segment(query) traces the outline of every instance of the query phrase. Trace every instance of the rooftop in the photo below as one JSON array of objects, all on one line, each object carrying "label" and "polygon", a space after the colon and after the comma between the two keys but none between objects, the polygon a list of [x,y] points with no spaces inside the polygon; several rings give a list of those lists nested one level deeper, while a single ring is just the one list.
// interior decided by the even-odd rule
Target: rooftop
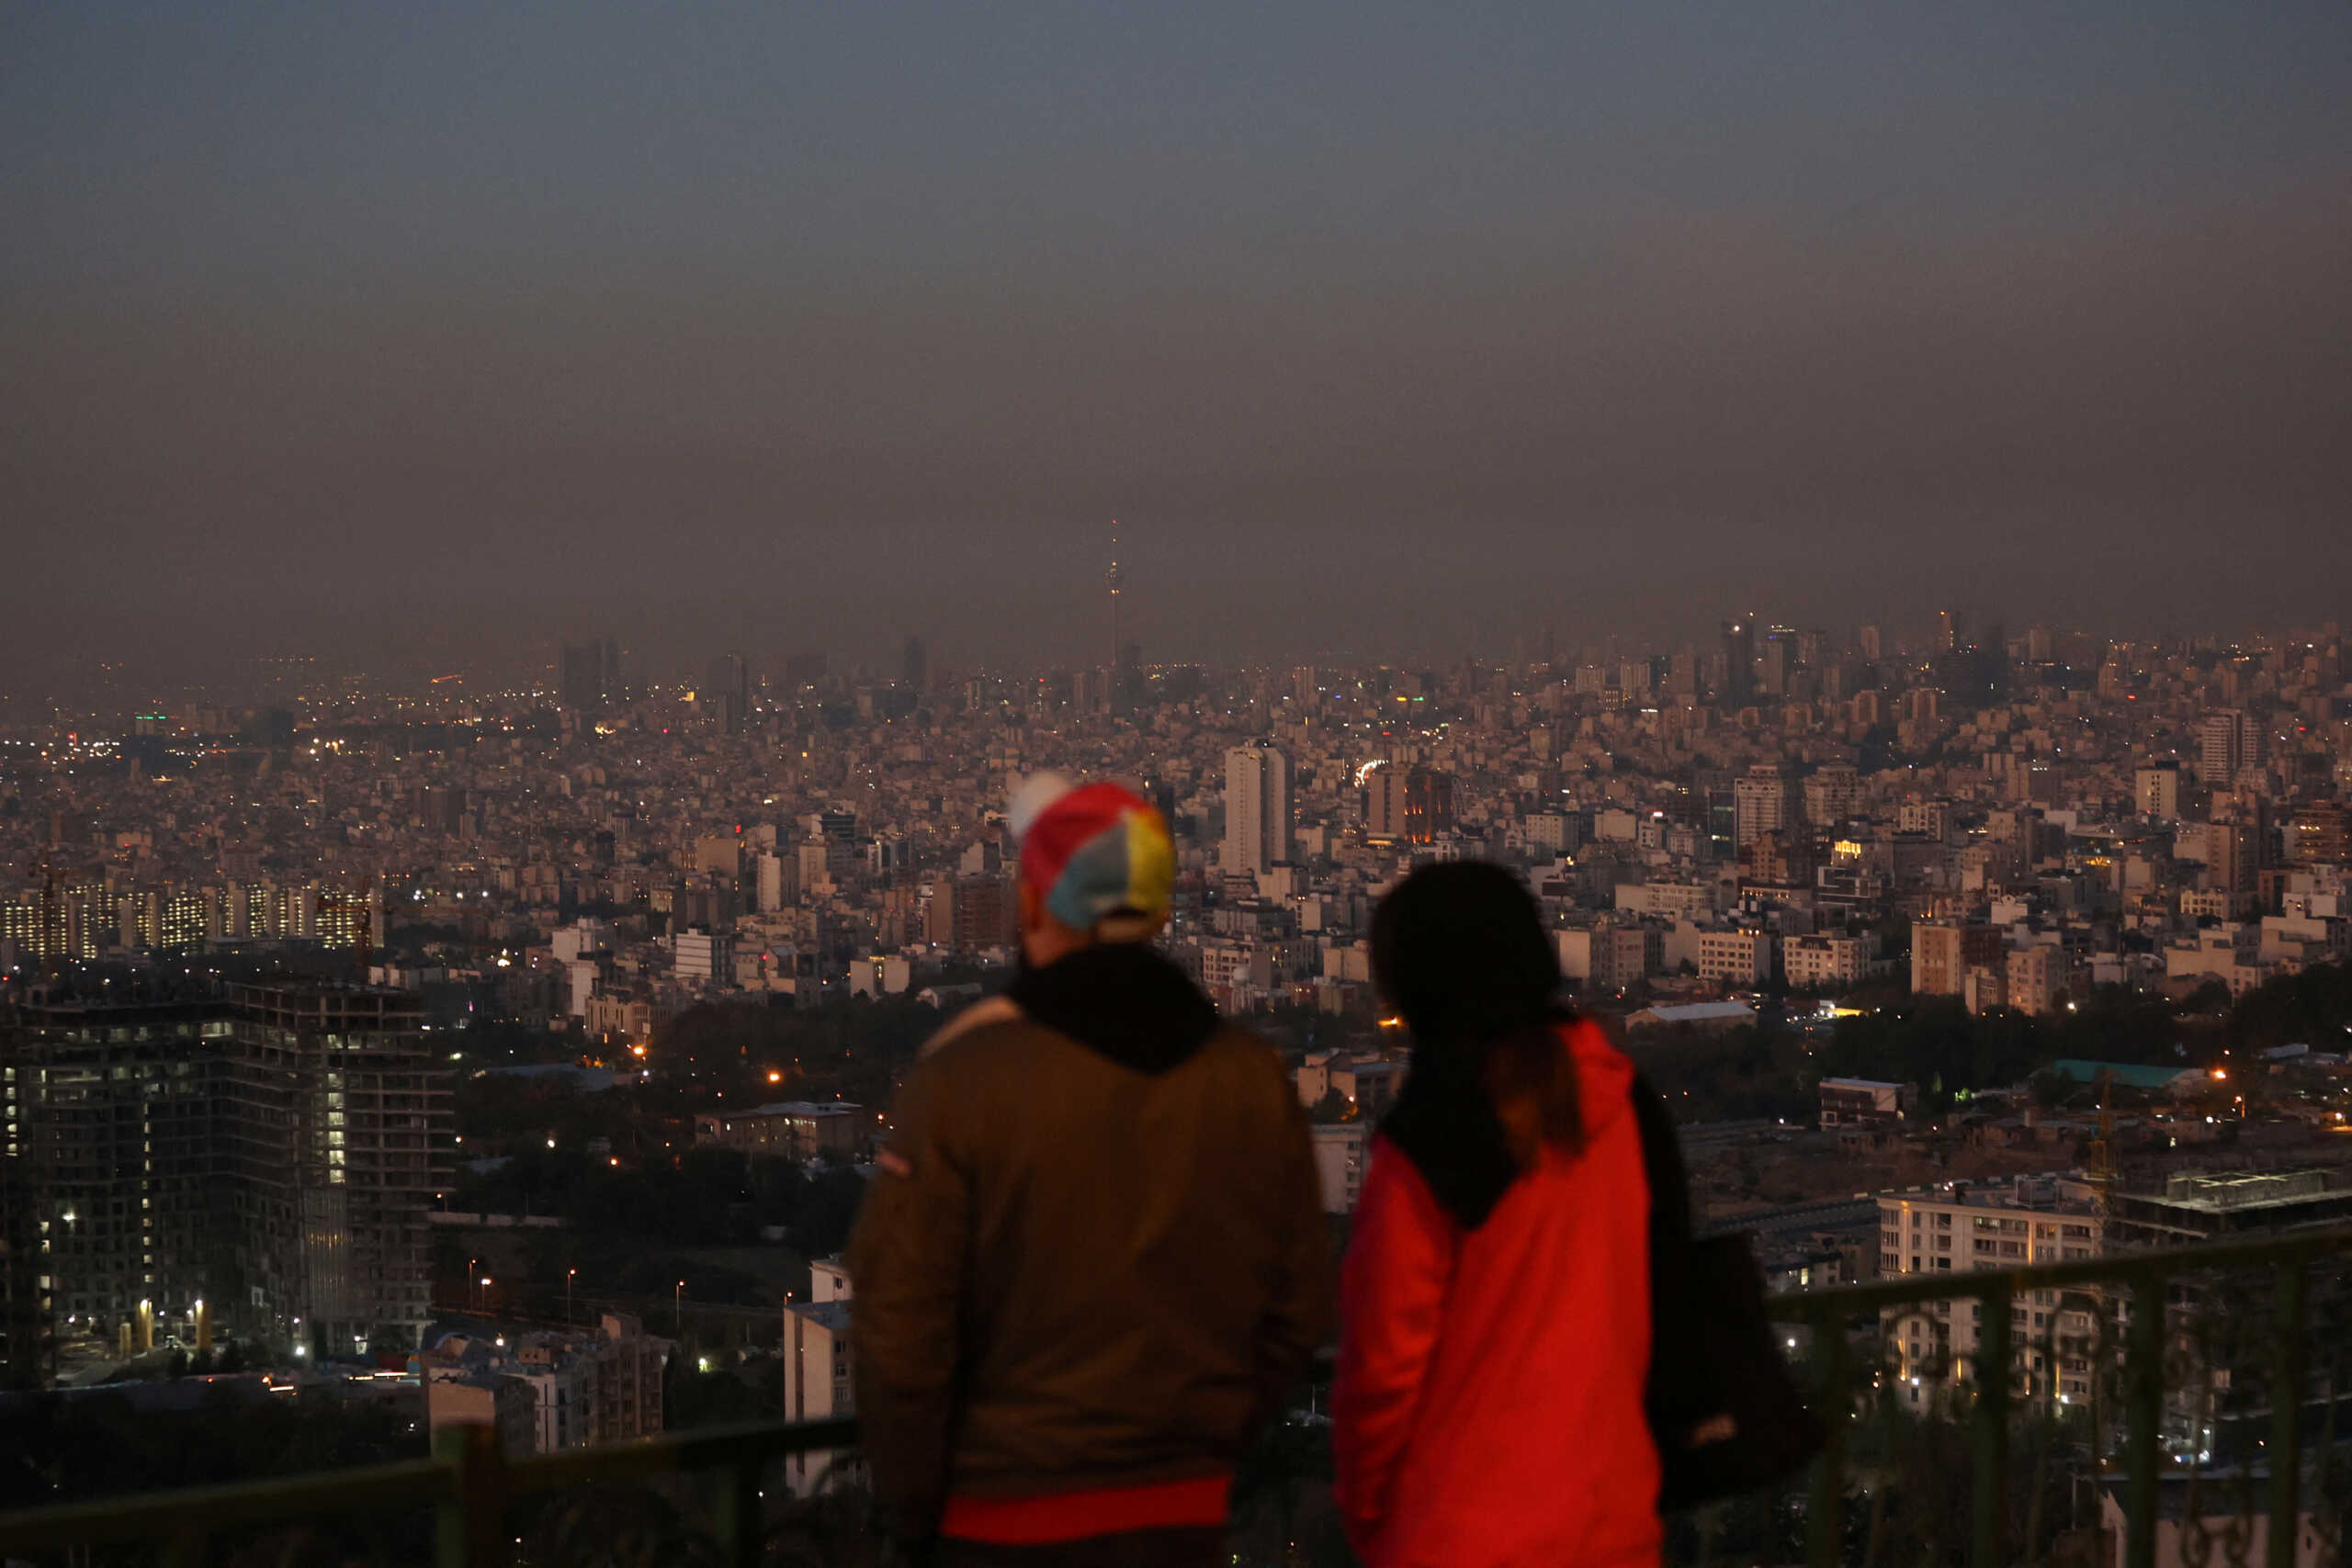
[{"label": "rooftop", "polygon": [[2007,1181],[1957,1181],[1890,1191],[1878,1196],[1879,1203],[1952,1205],[1990,1210],[2030,1211],[2061,1213],[2090,1213],[2094,1208],[2089,1180],[2077,1172],[2017,1178]]},{"label": "rooftop", "polygon": [[2184,1077],[2199,1077],[2197,1069],[2158,1065],[2120,1064],[2069,1058],[2053,1061],[2051,1070],[2055,1076],[2085,1083],[2096,1083],[2103,1073],[2114,1082],[2130,1088],[2155,1089],[2168,1088]]},{"label": "rooftop", "polygon": [[1752,1019],[1757,1010],[1748,1004],[1736,1001],[1717,1001],[1699,1003],[1658,1005],[1645,1009],[1634,1016],[1667,1023],[1709,1021],[1736,1019]]},{"label": "rooftop", "polygon": [[[2298,1170],[2209,1175],[2190,1172],[2169,1175],[2161,1201],[2177,1206],[2213,1212],[2293,1204],[2352,1190],[2352,1172],[2331,1168],[2309,1168]],[[2136,1195],[2154,1199],[2155,1194]]]}]

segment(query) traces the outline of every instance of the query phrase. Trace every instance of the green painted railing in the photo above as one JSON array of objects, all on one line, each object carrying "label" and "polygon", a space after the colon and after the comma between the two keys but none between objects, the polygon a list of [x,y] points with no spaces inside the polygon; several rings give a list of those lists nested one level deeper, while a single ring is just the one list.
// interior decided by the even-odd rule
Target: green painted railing
[{"label": "green painted railing", "polygon": [[[2255,1382],[2269,1415],[2261,1459],[2269,1547],[2254,1557],[2250,1529],[2187,1554],[2187,1560],[2292,1567],[2306,1516],[2322,1505],[2304,1430],[2319,1416],[2319,1450],[2341,1450],[2352,1407],[2352,1366],[2331,1373],[2315,1392],[2312,1386],[2312,1326],[2307,1317],[2315,1277],[2340,1287],[2352,1269],[2352,1227],[2332,1227],[2196,1246],[2112,1254],[2095,1259],[2010,1269],[1917,1274],[1771,1298],[1773,1316],[1809,1330],[1814,1405],[1827,1418],[1828,1447],[1814,1467],[1805,1511],[1808,1561],[1817,1568],[1882,1560],[1873,1540],[1856,1551],[1847,1536],[1848,1437],[1868,1412],[1853,1349],[1894,1314],[1942,1302],[1981,1308],[1980,1336],[1957,1402],[1972,1431],[1970,1568],[1999,1568],[2040,1560],[2041,1542],[2008,1540],[2010,1444],[2019,1422],[2016,1362],[2020,1351],[2044,1349],[2054,1386],[2059,1349],[2053,1334],[2021,1345],[2013,1330],[2014,1304],[2039,1292],[2071,1292],[2098,1317],[2100,1334],[2079,1348],[2098,1377],[2120,1385],[2112,1421],[2092,1409],[2087,1435],[2091,1480],[2120,1478],[2127,1488],[2120,1557],[2121,1568],[2154,1568],[2163,1488],[2168,1477],[2194,1482],[2206,1474],[2197,1458],[2176,1463],[2162,1443],[2168,1399],[2211,1398],[2213,1387]],[[2256,1344],[2244,1356],[2198,1358],[2218,1323]],[[2349,1324],[2335,1313],[2325,1354],[2339,1356]],[[2257,1479],[2249,1455],[2236,1465],[2237,1495]],[[2008,1369],[2007,1376],[1978,1376],[1978,1367]],[[2178,1528],[2198,1531],[2193,1506]]]},{"label": "green painted railing", "polygon": [[[2218,1382],[2243,1397],[2249,1375],[2288,1397],[2271,1398],[2264,1455],[2271,1568],[2291,1568],[2303,1517],[2322,1505],[2308,1448],[2342,1448],[2352,1418],[2352,1366],[2320,1373],[2314,1403],[2313,1367],[2352,1346],[2352,1308],[2313,1327],[2314,1307],[2352,1303],[2352,1226],[2012,1269],[1910,1275],[1772,1299],[1772,1314],[1810,1337],[1804,1358],[1830,1437],[1803,1496],[1807,1557],[1820,1568],[1882,1562],[1875,1501],[1867,1536],[1850,1538],[1849,1442],[1870,1418],[1871,1390],[1883,1384],[1857,1349],[1885,1345],[1888,1316],[1951,1302],[1982,1308],[1979,1345],[1954,1406],[1973,1432],[1966,1561],[1974,1568],[1997,1568],[2041,1560],[2041,1528],[2010,1540],[2010,1450],[2035,1396],[2018,1399],[2011,1376],[1975,1376],[1975,1367],[2007,1367],[2036,1343],[2011,1332],[2012,1304],[2036,1292],[2070,1291],[2096,1305],[2102,1331],[2083,1352],[2119,1393],[2087,1416],[2090,1478],[2127,1483],[2121,1568],[2154,1568],[2163,1485],[2198,1471],[2165,1453],[2167,1399],[2207,1398]],[[511,1506],[560,1492],[687,1475],[703,1477],[715,1561],[752,1568],[764,1551],[763,1486],[771,1462],[791,1455],[855,1447],[854,1421],[748,1425],[508,1460],[487,1427],[445,1430],[434,1458],[245,1484],[166,1493],[0,1514],[0,1559],[84,1564],[92,1547],[145,1542],[163,1568],[196,1568],[236,1531],[398,1508],[432,1509],[436,1522],[433,1554],[439,1568],[503,1568],[515,1556]],[[2259,1344],[2252,1363],[2231,1353],[2183,1359],[2199,1330],[2198,1299]],[[2242,1533],[2211,1561],[2248,1561]],[[2305,1443],[2314,1408],[2321,1418],[2318,1443]]]}]

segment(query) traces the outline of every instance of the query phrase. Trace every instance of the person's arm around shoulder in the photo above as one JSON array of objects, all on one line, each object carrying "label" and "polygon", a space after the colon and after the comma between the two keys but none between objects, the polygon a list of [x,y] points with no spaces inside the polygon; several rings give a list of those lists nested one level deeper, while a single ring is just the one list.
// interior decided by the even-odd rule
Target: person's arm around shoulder
[{"label": "person's arm around shoulder", "polygon": [[1352,1547],[1368,1562],[1390,1506],[1395,1483],[1411,1436],[1440,1329],[1458,1248],[1456,1228],[1406,1156],[1384,1140],[1375,1139],[1341,1275],[1341,1344],[1333,1397],[1335,1495]]},{"label": "person's arm around shoulder", "polygon": [[947,1491],[956,1411],[962,1277],[969,1241],[970,1171],[956,1147],[955,1119],[944,1101],[939,1067],[926,1061],[910,1072],[896,1101],[893,1130],[862,1205],[848,1257],[853,1283],[855,1402],[865,1450],[887,1530],[901,1541],[921,1542],[933,1534]]}]

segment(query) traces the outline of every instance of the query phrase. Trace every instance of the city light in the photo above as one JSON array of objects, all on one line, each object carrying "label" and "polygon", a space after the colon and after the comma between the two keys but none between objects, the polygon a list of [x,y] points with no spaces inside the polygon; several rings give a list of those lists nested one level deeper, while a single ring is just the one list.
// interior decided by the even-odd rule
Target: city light
[{"label": "city light", "polygon": [[[372,1380],[345,1351],[411,1345],[432,1400],[474,1398],[526,1366],[539,1391],[618,1388],[602,1324],[660,1326],[644,1270],[745,1249],[831,1270],[853,1226],[940,1177],[936,1150],[1026,1137],[1085,1200],[1136,1188],[1139,1152],[1170,1171],[1274,1171],[1217,1225],[1308,1209],[1361,1242],[1395,1216],[1355,1211],[1373,1172],[1446,1193],[1429,1235],[1466,1234],[1447,1160],[1466,1157],[1502,1234],[1556,1187],[1532,1178],[1629,1103],[1671,1107],[1703,1235],[1750,1225],[1768,1289],[1870,1286],[1855,1314],[1772,1318],[1790,1357],[1848,1318],[1922,1422],[1977,1398],[1969,1303],[2015,1291],[2036,1338],[2085,1298],[2034,1296],[2052,1278],[2111,1306],[2116,1253],[2277,1230],[2314,1260],[2346,1188],[2342,966],[2352,940],[2351,659],[2324,519],[2300,546],[2223,481],[2147,487],[2200,454],[2134,449],[2102,495],[2095,469],[2132,442],[1968,402],[1975,367],[1899,355],[1906,316],[1860,285],[1751,333],[1711,332],[1754,303],[1700,301],[1665,355],[1575,354],[1534,288],[1510,352],[1569,380],[1522,410],[1471,345],[1432,344],[1317,372],[1314,333],[1275,333],[1255,355],[1164,355],[1169,402],[1248,423],[1287,477],[1199,457],[1200,496],[1111,450],[1165,514],[1120,563],[1035,451],[956,461],[860,432],[897,406],[852,377],[832,430],[806,433],[817,510],[781,542],[717,524],[560,376],[547,391],[589,464],[542,539],[499,519],[547,478],[529,398],[471,438],[521,469],[411,520],[371,467],[471,474],[433,422],[401,419],[308,527],[260,551],[220,516],[277,515],[333,464],[235,397],[269,355],[187,394],[194,452],[244,430],[300,483],[233,486],[179,473],[193,545],[123,525],[124,598],[93,605],[89,570],[24,587],[48,638],[0,700],[0,943],[7,1179],[38,1309],[0,1332],[28,1382],[92,1387],[235,1348],[274,1393]],[[2097,1501],[2137,1447],[2108,1430],[2106,1347],[2019,1377],[2018,1421],[2079,1404],[2047,1466]],[[872,523],[830,463],[971,500],[969,538],[802,548]],[[674,1333],[643,1365],[753,1371],[771,1354],[729,1272],[707,1275],[698,1353]],[[696,388],[741,389],[681,361],[637,390],[678,412],[655,442],[730,461]],[[1414,931],[1408,889],[1475,870],[1497,915]],[[2086,471],[2030,506],[1984,477],[2041,440]],[[73,477],[50,459],[34,571],[109,514],[46,500]],[[2034,354],[2032,299],[1985,341],[2024,386],[2071,386]],[[1038,833],[1021,801],[1037,778],[1118,784]],[[130,394],[105,429],[140,475],[170,446]],[[2242,376],[2190,362],[2176,378],[2209,400],[2295,380],[2250,359]],[[156,558],[232,616],[199,635],[145,578]],[[1470,388],[1482,420],[1434,463],[1411,434]],[[1857,369],[1859,342],[1955,406],[1921,412]],[[1037,423],[1016,400],[948,430],[982,444]],[[1600,268],[1568,289],[1679,286],[1672,266]],[[2325,395],[2256,409],[2301,451]],[[1722,283],[1790,270],[1726,231]],[[996,468],[1039,477],[1034,530],[989,486]],[[956,1138],[917,1148],[890,1134],[900,1097]],[[2057,333],[2202,353],[2154,310],[2141,333]],[[1419,1004],[1416,963],[1465,995],[1456,1024]],[[599,1259],[583,1326],[571,1265],[549,1324],[561,1249]],[[1046,442],[1087,453],[1136,421],[1099,418]],[[1682,356],[1718,360],[1700,400],[1667,398]],[[2197,517],[2109,525],[2177,487]],[[1947,300],[2008,303],[1959,262]],[[1595,297],[1636,336],[1659,302]],[[1255,1067],[1200,1098],[1245,1034]],[[1732,389],[1790,388],[1744,425]],[[1474,1136],[1415,1144],[1431,1106]],[[1203,275],[1256,277],[1283,246]],[[1984,602],[1924,608],[1931,579]],[[1856,403],[1804,443],[1813,403]],[[1464,223],[1462,256],[1512,243]],[[1496,276],[1566,276],[1506,254]],[[2173,1429],[2169,1463],[2216,1442]]]}]

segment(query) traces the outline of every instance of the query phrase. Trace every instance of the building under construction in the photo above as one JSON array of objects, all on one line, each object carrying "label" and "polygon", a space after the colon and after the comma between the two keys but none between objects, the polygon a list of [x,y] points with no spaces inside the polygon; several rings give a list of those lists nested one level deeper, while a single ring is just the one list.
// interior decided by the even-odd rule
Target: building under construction
[{"label": "building under construction", "polygon": [[0,1013],[0,1377],[19,1387],[46,1376],[61,1339],[137,1354],[174,1333],[194,1347],[213,1326],[345,1351],[386,1326],[414,1331],[429,1318],[432,1272],[427,1213],[447,1185],[452,1145],[450,1075],[427,1046],[418,998],[378,988],[304,983],[236,987],[230,994],[156,1001],[36,999]]}]

